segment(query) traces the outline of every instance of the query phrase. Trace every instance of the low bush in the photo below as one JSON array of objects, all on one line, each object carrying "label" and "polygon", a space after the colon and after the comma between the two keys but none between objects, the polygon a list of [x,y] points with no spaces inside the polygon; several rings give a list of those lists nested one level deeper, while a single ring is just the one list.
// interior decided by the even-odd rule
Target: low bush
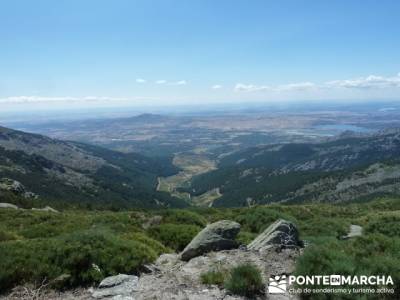
[{"label": "low bush", "polygon": [[254,240],[257,236],[257,234],[249,232],[244,231],[240,231],[236,238],[237,241],[241,244],[247,245]]},{"label": "low bush", "polygon": [[224,284],[225,288],[229,291],[234,294],[243,296],[248,297],[253,297],[259,294],[263,294],[264,286],[260,270],[255,266],[251,264],[242,264],[232,269],[227,279]]},{"label": "low bush", "polygon": [[296,220],[291,216],[282,212],[277,211],[268,207],[256,207],[254,208],[250,208],[244,209],[242,213],[238,214],[235,218],[235,220],[242,225],[242,229],[248,231],[252,233],[260,233],[268,227],[272,223],[279,219],[284,219],[294,221]]},{"label": "low bush", "polygon": [[24,282],[42,282],[45,278],[49,281],[63,274],[70,275],[64,286],[88,285],[99,281],[106,276],[122,273],[135,273],[141,265],[153,261],[157,256],[157,252],[150,247],[140,242],[131,240],[124,240],[109,232],[89,231],[83,231],[56,238],[4,242],[0,243],[0,286],[3,291]]},{"label": "low bush", "polygon": [[136,232],[132,233],[124,234],[123,237],[125,239],[139,242],[149,247],[155,251],[157,255],[161,255],[163,253],[171,252],[171,250],[166,247],[160,242],[156,240],[145,235],[144,233],[140,232]]},{"label": "low bush", "polygon": [[[308,275],[312,274],[325,275],[337,274],[354,276],[359,275],[391,275],[395,284],[394,288],[396,292],[395,294],[377,294],[375,298],[372,294],[369,299],[400,299],[400,258],[398,253],[400,253],[400,239],[387,237],[381,234],[370,234],[353,240],[339,241],[333,238],[321,240],[316,239],[312,245],[306,248],[303,255],[298,258],[296,269],[296,275]],[[338,295],[337,298],[333,295],[317,294],[319,295],[303,295],[304,299],[354,299],[354,295]],[[316,288],[318,286],[301,286],[303,287]],[[369,288],[376,288],[373,285]]]},{"label": "low bush", "polygon": [[225,271],[217,269],[215,270],[211,270],[200,275],[201,282],[204,284],[211,285],[215,285],[222,286],[226,277],[226,271]]},{"label": "low bush", "polygon": [[193,225],[164,224],[162,224],[157,226],[151,227],[148,232],[149,232],[150,236],[164,244],[166,246],[176,251],[182,251],[186,246],[201,229],[200,227]]},{"label": "low bush", "polygon": [[1,229],[0,230],[0,242],[14,240],[18,239],[18,237],[14,234],[10,232],[5,231]]},{"label": "low bush", "polygon": [[165,211],[161,214],[163,217],[163,223],[184,224],[191,225],[195,225],[201,227],[202,227],[206,226],[207,222],[205,218],[198,214],[194,212],[186,210],[180,210],[175,209],[171,210],[167,210]]},{"label": "low bush", "polygon": [[372,217],[372,219],[366,227],[365,230],[366,233],[380,233],[392,237],[400,237],[400,216],[399,212],[391,212],[389,213],[381,214],[377,216]]}]

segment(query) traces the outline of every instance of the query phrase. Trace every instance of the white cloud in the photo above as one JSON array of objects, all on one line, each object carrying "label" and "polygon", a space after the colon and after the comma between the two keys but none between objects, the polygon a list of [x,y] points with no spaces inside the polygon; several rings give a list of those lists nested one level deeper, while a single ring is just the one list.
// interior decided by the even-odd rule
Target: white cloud
[{"label": "white cloud", "polygon": [[400,87],[400,72],[397,76],[391,77],[387,77],[372,75],[366,77],[362,77],[353,79],[343,80],[337,80],[326,82],[326,86],[330,87],[339,88],[365,89],[377,88],[381,88]]},{"label": "white cloud", "polygon": [[339,88],[354,89],[375,89],[396,88],[400,88],[400,73],[392,77],[388,77],[373,75],[353,79],[341,80],[335,80],[319,84],[311,82],[306,82],[292,83],[273,86],[248,84],[237,83],[234,88],[234,92],[253,92],[262,91],[281,92],[302,91],[322,89],[335,89]]},{"label": "white cloud", "polygon": [[276,91],[302,91],[312,89],[317,87],[317,85],[311,82],[302,82],[298,83],[295,83],[280,85],[275,88]]},{"label": "white cloud", "polygon": [[268,91],[276,92],[291,91],[302,91],[312,89],[317,87],[317,85],[311,82],[299,82],[301,83],[296,83],[286,84],[275,86],[260,85],[248,84],[237,83],[234,88],[234,91],[239,92],[247,92]]},{"label": "white cloud", "polygon": [[186,85],[187,83],[187,81],[185,80],[181,80],[179,81],[168,83],[171,85]]},{"label": "white cloud", "polygon": [[211,87],[211,88],[215,90],[223,88],[222,87],[222,85],[216,84]]},{"label": "white cloud", "polygon": [[234,88],[234,91],[237,92],[252,92],[269,90],[272,89],[268,86],[263,85],[245,84],[241,83],[237,83]]},{"label": "white cloud", "polygon": [[137,78],[136,81],[136,83],[143,84],[141,83],[146,83],[147,81],[146,80],[141,78]]},{"label": "white cloud", "polygon": [[165,84],[168,82],[165,80],[158,80],[154,82],[157,84]]}]

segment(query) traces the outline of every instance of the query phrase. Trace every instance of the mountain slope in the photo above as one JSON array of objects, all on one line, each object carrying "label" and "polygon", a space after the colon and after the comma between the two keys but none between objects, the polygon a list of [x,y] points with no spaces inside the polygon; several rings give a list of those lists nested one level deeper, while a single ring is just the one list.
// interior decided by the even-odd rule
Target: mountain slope
[{"label": "mountain slope", "polygon": [[400,131],[392,130],[366,137],[345,135],[338,139],[318,144],[289,144],[262,146],[250,148],[232,154],[223,158],[220,162],[217,170],[194,178],[190,187],[187,191],[194,195],[200,195],[217,187],[223,196],[213,202],[213,206],[242,206],[257,203],[314,201],[346,201],[367,198],[377,194],[400,194],[400,159]]},{"label": "mountain slope", "polygon": [[86,203],[90,205],[121,207],[152,207],[169,206],[178,207],[187,206],[184,202],[167,194],[155,191],[158,176],[167,176],[175,174],[178,170],[172,164],[169,158],[158,159],[148,158],[139,154],[126,154],[84,144],[60,141],[43,136],[0,127],[0,178],[9,178],[19,181],[31,191],[45,199],[71,202]]}]

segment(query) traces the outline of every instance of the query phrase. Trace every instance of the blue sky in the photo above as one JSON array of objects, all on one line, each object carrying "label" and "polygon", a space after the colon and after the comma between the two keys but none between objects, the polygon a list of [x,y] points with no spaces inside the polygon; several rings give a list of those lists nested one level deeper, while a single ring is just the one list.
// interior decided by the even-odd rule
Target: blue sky
[{"label": "blue sky", "polygon": [[157,105],[259,101],[360,100],[400,99],[400,1],[337,0],[333,1],[182,0],[144,1],[100,0],[0,0],[0,107],[19,109],[58,106]]}]

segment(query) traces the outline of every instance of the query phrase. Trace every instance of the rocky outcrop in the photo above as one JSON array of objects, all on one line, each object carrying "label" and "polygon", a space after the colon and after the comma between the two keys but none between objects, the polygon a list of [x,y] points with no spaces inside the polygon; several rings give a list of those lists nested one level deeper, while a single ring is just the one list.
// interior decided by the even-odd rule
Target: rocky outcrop
[{"label": "rocky outcrop", "polygon": [[[98,289],[92,292],[92,297],[96,299],[149,300],[211,300],[215,299],[234,300],[244,300],[249,298],[231,294],[225,288],[214,285],[206,285],[201,282],[201,274],[217,268],[224,270],[229,270],[238,265],[245,263],[250,263],[258,267],[264,282],[267,283],[271,276],[293,273],[295,268],[295,261],[300,254],[300,250],[296,248],[288,249],[283,249],[272,247],[263,252],[253,251],[248,251],[241,249],[224,250],[216,252],[212,252],[196,257],[187,262],[180,260],[178,254],[167,254],[161,255],[154,265],[155,271],[148,274],[143,274],[138,279],[128,279],[137,276],[120,275],[107,278],[103,280]],[[265,286],[265,293],[268,297],[261,295],[258,299],[281,300],[298,299],[297,295],[282,294],[278,295],[268,294],[267,284]],[[128,286],[128,290],[124,290],[124,285],[128,282],[132,283]]]},{"label": "rocky outcrop", "polygon": [[1,178],[0,181],[0,191],[7,191],[19,196],[23,196],[25,198],[36,198],[39,197],[35,194],[26,190],[24,186],[24,185],[17,181],[9,178]]},{"label": "rocky outcrop", "polygon": [[37,211],[44,211],[48,212],[59,213],[59,211],[49,206],[45,206],[44,208],[32,208],[32,210]]},{"label": "rocky outcrop", "polygon": [[[33,208],[30,210],[35,211],[42,211],[55,213],[59,213],[59,211],[49,206],[45,206],[44,208]],[[9,203],[0,203],[0,208],[6,208],[24,210],[26,209],[22,208],[21,208],[13,204]]]},{"label": "rocky outcrop", "polygon": [[14,209],[18,209],[18,206],[8,203],[0,203],[0,208],[5,208]]},{"label": "rocky outcrop", "polygon": [[[251,264],[257,266],[264,283],[264,292],[257,296],[256,300],[296,300],[300,299],[298,295],[286,292],[282,294],[269,294],[267,284],[272,276],[291,275],[295,270],[295,262],[303,250],[298,247],[290,247],[284,248],[279,244],[268,244],[270,247],[261,247],[262,251],[249,250],[245,247],[234,249],[218,251],[215,249],[184,262],[179,254],[163,254],[150,266],[146,267],[146,272],[138,276],[120,274],[120,275],[105,278],[95,290],[91,289],[74,293],[67,291],[54,298],[48,297],[44,299],[83,300],[99,299],[112,300],[212,300],[216,299],[233,300],[244,300],[249,299],[242,296],[234,295],[222,286],[204,284],[201,279],[201,275],[210,271],[220,270],[228,275],[231,269],[242,264]],[[240,228],[239,224],[231,221],[221,221],[208,226],[202,231],[211,233],[212,237],[215,233],[221,238],[233,241]],[[287,221],[279,220],[271,226],[273,232],[285,232],[290,235],[295,228],[293,224]],[[204,233],[198,235],[195,239],[204,235]],[[265,236],[266,231],[259,236]]]},{"label": "rocky outcrop", "polygon": [[299,238],[299,233],[296,226],[292,222],[284,220],[278,220],[272,224],[262,233],[248,245],[248,250],[260,250],[267,249],[273,246],[278,246],[282,248],[291,248],[302,247],[303,245],[302,241]]},{"label": "rocky outcrop", "polygon": [[193,258],[212,251],[217,251],[231,249],[238,247],[238,244],[235,239],[240,230],[240,224],[235,222],[226,220],[222,220],[209,225],[200,232],[185,248],[180,255],[180,258],[185,261],[188,261]]},{"label": "rocky outcrop", "polygon": [[108,277],[102,281],[97,289],[93,291],[92,296],[93,298],[98,299],[127,300],[135,300],[134,294],[137,290],[138,283],[139,279],[138,277],[133,275],[119,274],[119,275]]}]

